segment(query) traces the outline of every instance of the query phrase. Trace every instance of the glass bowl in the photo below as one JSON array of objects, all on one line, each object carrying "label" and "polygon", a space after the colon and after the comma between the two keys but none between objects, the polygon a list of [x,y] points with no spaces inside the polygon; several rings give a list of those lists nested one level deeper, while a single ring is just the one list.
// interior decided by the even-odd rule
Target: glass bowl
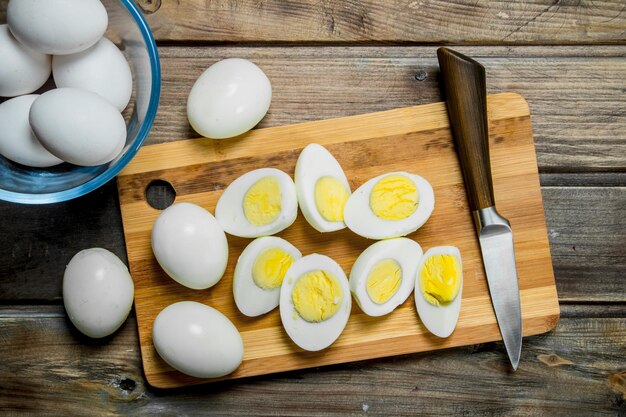
[{"label": "glass bowl", "polygon": [[[92,167],[82,167],[65,163],[49,168],[33,168],[14,163],[0,155],[0,200],[29,204],[44,204],[64,201],[76,198],[97,189],[115,176],[129,163],[145,140],[149,132],[157,112],[161,86],[160,63],[154,38],[144,18],[132,0],[102,0],[109,16],[109,25],[105,36],[118,46],[129,62],[133,76],[133,93],[129,104],[123,113],[127,127],[126,144],[121,154],[114,160],[104,165]],[[49,88],[43,88],[39,93]]]}]

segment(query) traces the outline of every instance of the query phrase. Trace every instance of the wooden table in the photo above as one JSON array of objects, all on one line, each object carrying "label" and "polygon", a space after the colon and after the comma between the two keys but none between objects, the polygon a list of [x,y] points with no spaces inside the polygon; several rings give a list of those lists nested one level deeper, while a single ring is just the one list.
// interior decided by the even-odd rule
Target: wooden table
[{"label": "wooden table", "polygon": [[[440,100],[435,45],[446,44],[481,61],[487,69],[488,92],[517,91],[527,98],[532,112],[546,215],[562,314],[558,328],[547,334],[525,339],[520,370],[511,373],[502,343],[496,343],[343,365],[171,391],[156,391],[145,384],[140,362],[136,324],[132,316],[115,335],[99,342],[85,338],[70,326],[62,305],[61,285],[64,266],[78,250],[95,246],[106,247],[126,259],[115,181],[80,199],[47,207],[0,203],[0,414],[19,415],[320,415],[626,415],[626,11],[623,1],[509,3],[493,1],[449,3],[443,0],[389,1],[263,1],[139,0],[159,43],[163,75],[162,104],[148,140],[149,144],[196,136],[186,121],[185,100],[196,77],[218,58],[245,57],[258,64],[272,80],[274,95],[271,108],[260,127],[376,111]],[[0,21],[4,21],[7,0],[0,0]]]}]

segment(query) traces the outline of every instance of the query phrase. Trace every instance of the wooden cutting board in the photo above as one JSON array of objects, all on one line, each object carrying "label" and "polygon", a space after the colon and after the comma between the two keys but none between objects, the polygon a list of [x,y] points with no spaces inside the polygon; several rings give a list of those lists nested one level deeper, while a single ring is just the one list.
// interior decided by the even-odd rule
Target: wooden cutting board
[{"label": "wooden cutting board", "polygon": [[[154,317],[167,305],[182,300],[195,300],[216,308],[228,316],[240,331],[244,342],[244,361],[234,373],[222,379],[237,378],[345,362],[501,340],[492,307],[458,162],[449,129],[445,103],[435,103],[364,115],[255,130],[236,139],[221,141],[194,139],[143,147],[117,179],[130,271],[135,283],[135,306],[145,375],[151,386],[165,388],[197,384],[212,381],[187,376],[172,369],[156,353],[151,336]],[[385,317],[374,318],[364,315],[355,302],[348,324],[340,338],[330,347],[320,352],[305,352],[292,343],[282,328],[278,310],[257,318],[247,318],[237,311],[232,295],[233,268],[239,255],[250,240],[228,236],[230,256],[225,276],[214,288],[198,291],[188,289],[176,283],[161,270],[152,254],[150,242],[151,226],[160,212],[147,204],[145,189],[154,179],[170,182],[177,193],[176,202],[193,202],[213,212],[223,189],[237,177],[253,169],[264,167],[279,168],[292,175],[299,152],[308,143],[321,143],[336,157],[344,169],[353,190],[368,179],[386,172],[403,170],[421,175],[432,184],[435,194],[435,210],[427,223],[409,237],[419,242],[424,250],[438,245],[455,245],[461,250],[464,270],[464,286],[461,312],[456,331],[448,339],[440,339],[428,333],[418,318],[412,296],[399,308]],[[518,94],[505,93],[488,96],[491,159],[496,201],[500,213],[510,221],[513,229],[521,295],[524,336],[547,332],[558,323],[559,309],[550,254],[529,111],[526,101]],[[336,259],[348,274],[355,259],[371,242],[346,230],[327,234],[316,233],[300,213],[294,225],[279,234],[300,249],[303,254],[320,253]]]}]

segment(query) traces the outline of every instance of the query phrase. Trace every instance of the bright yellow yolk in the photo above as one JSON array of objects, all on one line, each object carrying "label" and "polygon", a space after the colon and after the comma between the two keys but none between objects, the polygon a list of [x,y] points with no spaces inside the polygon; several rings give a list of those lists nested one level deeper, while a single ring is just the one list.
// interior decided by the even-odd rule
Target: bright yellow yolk
[{"label": "bright yellow yolk", "polygon": [[460,264],[456,256],[452,255],[433,255],[428,258],[424,264],[420,272],[420,281],[422,293],[425,299],[431,304],[437,306],[450,303],[457,295],[460,289],[461,281],[461,272]]},{"label": "bright yellow yolk", "polygon": [[320,322],[331,318],[338,310],[342,302],[342,290],[340,285],[335,276],[326,271],[320,270],[314,270],[301,275],[294,286],[292,293],[292,300],[296,311],[303,319],[309,322]]},{"label": "bright yellow yolk", "polygon": [[284,250],[277,248],[269,248],[261,252],[254,262],[252,269],[252,276],[256,285],[264,289],[273,289],[281,286],[285,275],[287,271],[293,262],[292,256]]},{"label": "bright yellow yolk", "polygon": [[317,209],[322,217],[326,220],[332,222],[343,221],[344,217],[343,213],[345,205],[349,197],[349,193],[344,184],[337,179],[336,178],[327,176],[319,179],[315,186],[314,196]]},{"label": "bright yellow yolk", "polygon": [[386,220],[401,220],[406,218],[415,212],[418,204],[418,192],[414,182],[404,175],[398,174],[392,174],[382,178],[373,186],[370,196],[370,206],[375,215]]},{"label": "bright yellow yolk", "polygon": [[281,210],[281,191],[279,181],[274,176],[267,176],[259,180],[249,188],[244,197],[243,204],[243,208],[245,216],[250,223],[257,226],[263,226],[271,223],[279,217]]},{"label": "bright yellow yolk", "polygon": [[402,278],[402,270],[399,264],[394,259],[383,259],[374,265],[369,274],[366,281],[366,289],[369,296],[372,301],[377,304],[382,304],[388,301],[399,289]]}]

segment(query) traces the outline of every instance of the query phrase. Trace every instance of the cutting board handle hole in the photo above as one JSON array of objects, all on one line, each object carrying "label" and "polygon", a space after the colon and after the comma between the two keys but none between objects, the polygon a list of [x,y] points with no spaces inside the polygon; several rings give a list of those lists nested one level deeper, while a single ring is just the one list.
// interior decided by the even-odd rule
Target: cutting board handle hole
[{"label": "cutting board handle hole", "polygon": [[158,210],[163,210],[170,206],[174,203],[176,196],[176,191],[170,182],[158,179],[150,182],[147,186],[145,192],[145,196],[147,201],[150,206]]}]

